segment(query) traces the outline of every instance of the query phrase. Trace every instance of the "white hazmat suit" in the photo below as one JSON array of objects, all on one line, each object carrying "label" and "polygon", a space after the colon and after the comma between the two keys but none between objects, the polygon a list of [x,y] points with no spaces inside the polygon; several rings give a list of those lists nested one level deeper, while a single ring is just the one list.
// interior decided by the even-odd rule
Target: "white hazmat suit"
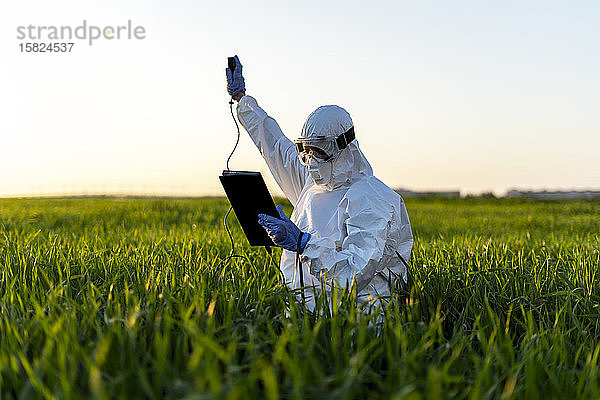
[{"label": "white hazmat suit", "polygon": [[[406,283],[408,276],[407,264],[412,249],[413,239],[408,215],[402,197],[374,176],[370,165],[360,149],[356,138],[333,160],[320,165],[301,165],[295,145],[282,132],[276,121],[259,106],[254,98],[246,95],[240,99],[237,108],[238,118],[260,151],[277,183],[294,208],[291,219],[301,231],[310,233],[310,238],[301,256],[305,286],[313,286],[319,290],[324,276],[327,293],[334,284],[342,287],[355,281],[359,301],[375,304],[390,294],[390,286],[397,278]],[[302,132],[302,138],[321,136],[338,136],[354,126],[350,116],[344,109],[336,106],[323,106],[314,111],[305,122]],[[295,252],[283,250],[280,267],[287,284],[293,289],[300,287],[298,275],[295,271]],[[314,309],[312,290],[306,290],[307,308]]]}]

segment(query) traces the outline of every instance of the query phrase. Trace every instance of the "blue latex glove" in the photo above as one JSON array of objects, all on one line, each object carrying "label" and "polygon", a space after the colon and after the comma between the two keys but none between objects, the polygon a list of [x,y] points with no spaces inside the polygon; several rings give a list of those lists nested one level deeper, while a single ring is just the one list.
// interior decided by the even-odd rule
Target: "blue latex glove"
[{"label": "blue latex glove", "polygon": [[302,253],[310,237],[309,233],[302,232],[283,212],[282,205],[278,205],[277,209],[281,219],[276,218],[265,214],[258,214],[258,223],[266,230],[268,235],[276,245],[293,252],[298,252],[298,245],[300,244],[299,252]]},{"label": "blue latex glove", "polygon": [[241,91],[245,91],[245,83],[244,79],[242,75],[242,66],[237,55],[234,56],[236,66],[233,72],[228,68],[226,68],[227,85],[227,89],[228,93],[232,96],[236,93]]}]

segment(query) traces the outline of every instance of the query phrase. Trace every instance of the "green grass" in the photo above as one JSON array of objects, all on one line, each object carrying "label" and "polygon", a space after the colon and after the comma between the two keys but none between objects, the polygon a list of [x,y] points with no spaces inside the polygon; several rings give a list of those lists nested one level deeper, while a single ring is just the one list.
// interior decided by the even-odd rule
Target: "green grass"
[{"label": "green grass", "polygon": [[432,199],[406,200],[416,240],[410,263],[415,279],[410,293],[398,291],[391,306],[367,314],[360,312],[350,293],[337,293],[342,305],[327,309],[324,301],[318,316],[304,312],[281,282],[278,270],[279,250],[270,258],[262,249],[248,247],[233,217],[231,223],[238,254],[246,255],[250,263],[238,259],[219,267],[220,260],[229,254],[230,244],[221,222],[229,204],[223,199],[166,200],[148,199],[0,199],[0,398],[58,398],[63,399],[106,398],[185,398],[194,399],[361,398],[429,399],[448,398],[600,398],[600,235],[600,202],[541,202],[486,199],[448,200]]}]

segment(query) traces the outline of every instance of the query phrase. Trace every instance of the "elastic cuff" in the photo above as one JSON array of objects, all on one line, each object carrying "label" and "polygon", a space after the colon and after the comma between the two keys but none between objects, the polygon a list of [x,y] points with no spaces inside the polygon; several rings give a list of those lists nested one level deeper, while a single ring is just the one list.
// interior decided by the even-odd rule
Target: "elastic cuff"
[{"label": "elastic cuff", "polygon": [[302,240],[301,238],[299,253],[301,254],[304,250],[307,244],[311,237],[310,233],[302,232]]}]

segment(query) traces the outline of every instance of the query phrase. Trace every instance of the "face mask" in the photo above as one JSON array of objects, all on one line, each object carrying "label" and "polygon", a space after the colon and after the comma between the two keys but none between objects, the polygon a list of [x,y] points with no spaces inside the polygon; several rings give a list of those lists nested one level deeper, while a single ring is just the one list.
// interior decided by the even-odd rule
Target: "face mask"
[{"label": "face mask", "polygon": [[308,166],[309,172],[315,184],[320,185],[326,185],[330,182],[332,178],[333,166],[333,161],[325,163],[318,163],[311,160]]}]

